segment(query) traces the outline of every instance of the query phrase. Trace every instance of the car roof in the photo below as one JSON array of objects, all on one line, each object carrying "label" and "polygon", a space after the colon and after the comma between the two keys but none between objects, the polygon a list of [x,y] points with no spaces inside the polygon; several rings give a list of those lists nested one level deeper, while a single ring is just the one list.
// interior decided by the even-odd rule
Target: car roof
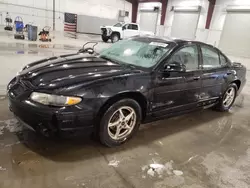
[{"label": "car roof", "polygon": [[189,40],[177,38],[165,37],[161,37],[149,35],[146,35],[142,36],[136,36],[131,38],[142,40],[142,41],[144,40],[150,42],[155,42],[170,43],[174,43],[178,45],[182,45],[187,43],[200,44],[201,44],[213,47],[215,47],[209,44],[208,44],[198,41]]}]

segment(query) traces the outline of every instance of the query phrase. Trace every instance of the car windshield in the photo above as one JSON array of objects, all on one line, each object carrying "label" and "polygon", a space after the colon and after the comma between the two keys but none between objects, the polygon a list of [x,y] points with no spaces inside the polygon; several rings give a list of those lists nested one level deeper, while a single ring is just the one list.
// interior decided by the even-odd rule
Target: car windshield
[{"label": "car windshield", "polygon": [[123,25],[120,23],[116,23],[116,24],[112,26],[116,27],[121,27]]},{"label": "car windshield", "polygon": [[100,57],[123,63],[142,67],[147,68],[154,66],[163,55],[171,49],[170,45],[164,41],[165,42],[154,42],[147,40],[141,40],[131,39],[129,40],[125,40],[117,42],[107,49],[106,49],[100,53]]}]

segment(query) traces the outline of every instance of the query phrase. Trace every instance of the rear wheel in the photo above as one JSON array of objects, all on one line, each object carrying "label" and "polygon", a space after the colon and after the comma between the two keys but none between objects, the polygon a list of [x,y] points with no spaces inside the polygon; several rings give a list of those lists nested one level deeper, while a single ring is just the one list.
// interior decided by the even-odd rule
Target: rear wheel
[{"label": "rear wheel", "polygon": [[100,129],[99,135],[101,143],[109,147],[119,146],[131,138],[137,131],[139,127],[141,120],[141,110],[140,106],[135,100],[129,99],[124,99],[115,103],[109,107],[109,108],[103,116],[100,123]]},{"label": "rear wheel", "polygon": [[111,36],[111,40],[113,44],[114,43],[118,41],[120,40],[118,39],[120,39],[118,34],[117,33],[113,33]]},{"label": "rear wheel", "polygon": [[219,111],[228,111],[232,106],[234,102],[237,95],[237,92],[238,88],[236,84],[234,83],[233,83],[229,85],[223,96],[220,100],[218,105],[216,106]]}]

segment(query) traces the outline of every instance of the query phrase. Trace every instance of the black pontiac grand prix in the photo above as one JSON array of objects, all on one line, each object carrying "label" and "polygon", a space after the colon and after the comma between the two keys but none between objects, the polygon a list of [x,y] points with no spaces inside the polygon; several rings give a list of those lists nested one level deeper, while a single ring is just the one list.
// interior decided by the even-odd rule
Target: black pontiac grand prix
[{"label": "black pontiac grand prix", "polygon": [[228,111],[246,82],[246,68],[239,63],[233,63],[219,50],[212,46],[199,42],[179,40],[174,40],[152,37],[135,37],[130,39],[118,42],[99,54],[95,53],[92,48],[81,49],[78,53],[45,59],[27,65],[8,85],[8,93],[10,109],[19,119],[32,129],[47,135],[64,131],[82,130],[87,131],[91,130],[99,136],[101,142],[110,147],[120,145],[132,137],[136,132],[140,124],[158,119],[209,107],[213,107],[221,111]]}]

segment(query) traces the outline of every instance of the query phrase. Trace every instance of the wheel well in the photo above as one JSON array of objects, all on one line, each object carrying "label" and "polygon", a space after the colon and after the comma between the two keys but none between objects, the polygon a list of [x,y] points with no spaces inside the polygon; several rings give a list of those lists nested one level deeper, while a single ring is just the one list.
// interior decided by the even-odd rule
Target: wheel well
[{"label": "wheel well", "polygon": [[234,83],[237,85],[238,89],[238,91],[241,85],[241,81],[239,80],[234,80],[236,81],[231,82]]},{"label": "wheel well", "polygon": [[98,122],[102,116],[109,107],[116,102],[122,99],[127,98],[135,100],[140,105],[142,112],[142,120],[146,117],[147,107],[147,101],[145,97],[141,93],[137,92],[128,92],[124,93],[118,94],[112,97],[105,102],[100,109],[97,115]]},{"label": "wheel well", "polygon": [[120,40],[120,33],[118,32],[113,32],[112,35],[117,34]]}]

